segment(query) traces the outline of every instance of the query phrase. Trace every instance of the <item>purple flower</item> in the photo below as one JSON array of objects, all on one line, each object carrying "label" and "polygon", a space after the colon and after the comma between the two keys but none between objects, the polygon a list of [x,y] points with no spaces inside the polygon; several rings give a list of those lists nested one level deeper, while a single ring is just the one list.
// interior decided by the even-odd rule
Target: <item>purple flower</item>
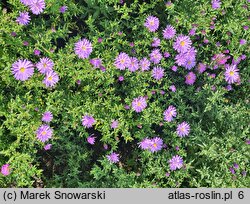
[{"label": "purple flower", "polygon": [[31,0],[29,4],[28,5],[33,14],[37,15],[41,13],[42,13],[45,8],[45,4],[44,0]]},{"label": "purple flower", "polygon": [[157,80],[159,80],[163,78],[164,74],[164,69],[160,67],[154,67],[152,71],[152,77]]},{"label": "purple flower", "polygon": [[119,81],[123,81],[124,79],[124,77],[123,76],[119,76],[118,79]]},{"label": "purple flower", "polygon": [[171,70],[175,72],[177,71],[178,67],[174,65],[175,66],[172,66]]},{"label": "purple flower", "polygon": [[246,44],[247,41],[244,39],[240,39],[240,45],[242,45]]},{"label": "purple flower", "polygon": [[188,123],[187,122],[183,122],[181,123],[177,126],[177,130],[175,131],[177,131],[177,135],[181,137],[185,137],[185,136],[189,135],[190,129],[190,127]]},{"label": "purple flower", "polygon": [[109,162],[114,163],[120,162],[119,161],[119,154],[113,152],[113,153],[110,154],[106,156],[109,161]]},{"label": "purple flower", "polygon": [[146,26],[150,32],[154,32],[158,29],[159,25],[159,20],[158,18],[153,16],[149,16],[148,18],[147,16],[146,22],[144,24],[145,28]]},{"label": "purple flower", "polygon": [[152,141],[151,143],[151,139],[146,138],[144,139],[139,143],[139,147],[143,150],[148,150],[150,148]]},{"label": "purple flower", "polygon": [[160,41],[161,43],[160,39],[155,37],[154,39],[153,37],[153,41],[151,45],[152,47],[156,47],[160,46]]},{"label": "purple flower", "polygon": [[11,70],[13,75],[14,75],[15,79],[19,80],[24,81],[31,77],[33,75],[34,71],[34,67],[32,63],[28,60],[24,59],[25,60],[20,59],[19,60],[13,63],[12,66]]},{"label": "purple flower", "polygon": [[95,137],[91,135],[91,137],[90,135],[87,139],[87,142],[92,145],[94,145],[96,137]]},{"label": "purple flower", "polygon": [[93,58],[95,59],[90,59],[89,63],[90,62],[95,68],[100,68],[101,64],[102,64],[102,60],[98,58]]},{"label": "purple flower", "polygon": [[135,57],[130,57],[130,61],[129,59],[130,62],[128,66],[128,69],[132,72],[134,72],[139,69],[139,63],[137,58]]},{"label": "purple flower", "polygon": [[239,68],[238,70],[236,65],[230,65],[232,66],[228,66],[226,69],[225,74],[224,72],[225,80],[230,84],[237,82],[238,82],[239,78],[240,78],[239,73]]},{"label": "purple flower", "polygon": [[188,59],[185,63],[184,67],[189,70],[193,68],[196,64],[196,63],[195,59],[189,58],[191,59]]},{"label": "purple flower", "polygon": [[28,25],[30,21],[30,17],[28,12],[19,12],[20,14],[18,18],[17,17],[16,22],[20,24],[21,25]]},{"label": "purple flower", "polygon": [[88,115],[84,115],[82,118],[82,125],[87,128],[88,128],[92,127],[95,122],[96,122],[94,118],[92,116]]},{"label": "purple flower", "polygon": [[35,49],[34,51],[34,55],[39,56],[41,52],[39,51],[41,50]]},{"label": "purple flower", "polygon": [[213,0],[211,1],[212,7],[213,9],[217,9],[220,8],[221,4],[220,0]]},{"label": "purple flower", "polygon": [[44,146],[44,150],[46,150],[46,151],[51,149],[52,145],[53,144],[47,144]]},{"label": "purple flower", "polygon": [[117,128],[119,124],[118,120],[113,120],[110,126],[112,127],[110,128],[116,129]]},{"label": "purple flower", "polygon": [[233,165],[235,169],[238,169],[239,167],[240,166],[236,163],[233,164]]},{"label": "purple flower", "polygon": [[235,174],[235,169],[234,171],[233,167],[230,167],[229,169],[232,174]]},{"label": "purple flower", "polygon": [[181,157],[178,155],[174,156],[167,162],[169,162],[170,170],[175,171],[173,170],[180,169],[183,165],[183,161],[182,157]]},{"label": "purple flower", "polygon": [[180,53],[184,53],[188,51],[191,47],[192,42],[191,41],[189,37],[190,36],[187,36],[179,35],[176,39],[174,43],[173,47],[176,51]]},{"label": "purple flower", "polygon": [[196,32],[196,30],[197,29],[193,28],[189,31],[189,35],[194,36]]},{"label": "purple flower", "polygon": [[150,69],[150,61],[145,57],[142,59],[141,59],[139,63],[142,71],[145,71]]},{"label": "purple flower", "polygon": [[206,69],[206,65],[202,63],[199,63],[197,69],[200,74],[203,73]]},{"label": "purple flower", "polygon": [[141,112],[147,107],[147,103],[145,98],[141,96],[137,98],[135,98],[132,102],[132,107],[134,111],[135,109],[135,112]]},{"label": "purple flower", "polygon": [[53,71],[49,71],[48,73],[47,71],[45,78],[44,77],[43,83],[44,83],[46,87],[51,87],[55,86],[58,81],[59,81],[59,77],[57,73]]},{"label": "purple flower", "polygon": [[11,165],[7,164],[4,164],[1,168],[1,173],[5,176],[9,175],[10,174],[10,170],[9,166]]},{"label": "purple flower", "polygon": [[21,3],[27,6],[31,4],[32,0],[20,0]]},{"label": "purple flower", "polygon": [[185,83],[189,85],[193,85],[196,80],[196,76],[193,72],[189,72],[185,77]]},{"label": "purple flower", "polygon": [[176,92],[176,87],[173,85],[172,84],[169,88],[172,92]]},{"label": "purple flower", "polygon": [[25,41],[23,43],[24,46],[28,46],[29,44],[29,42]]},{"label": "purple flower", "polygon": [[169,25],[167,25],[165,29],[163,31],[163,38],[167,39],[171,39],[175,36],[176,32],[175,28],[173,26]]},{"label": "purple flower", "polygon": [[114,65],[115,65],[117,69],[122,70],[126,70],[124,69],[130,65],[130,60],[129,56],[125,53],[121,52],[123,53],[121,53],[116,57]]},{"label": "purple flower", "polygon": [[176,109],[174,106],[170,105],[164,112],[163,114],[164,116],[164,120],[170,122],[172,121],[174,117],[176,117],[177,114]]},{"label": "purple flower", "polygon": [[154,64],[158,64],[161,60],[163,56],[162,55],[159,49],[154,49],[150,54],[150,59]]},{"label": "purple flower", "polygon": [[52,136],[53,130],[47,125],[42,125],[37,129],[36,134],[38,140],[44,143],[45,142],[51,138]]},{"label": "purple flower", "polygon": [[52,69],[54,65],[53,61],[50,59],[46,57],[41,58],[40,60],[36,65],[37,68],[40,73],[45,74],[48,72],[52,71]]},{"label": "purple flower", "polygon": [[50,111],[46,111],[46,113],[45,111],[42,117],[42,121],[45,122],[51,122],[52,118],[53,120],[53,115]]},{"label": "purple flower", "polygon": [[152,137],[149,149],[151,152],[155,152],[160,151],[163,147],[163,140],[161,138],[157,137],[153,138]]},{"label": "purple flower", "polygon": [[65,13],[67,11],[68,7],[64,5],[65,6],[60,7],[59,11],[62,13]]},{"label": "purple flower", "polygon": [[75,43],[75,45],[74,49],[75,53],[78,57],[83,59],[88,58],[92,51],[92,45],[90,41],[84,38],[85,39],[82,39]]},{"label": "purple flower", "polygon": [[163,54],[165,58],[169,58],[171,56],[169,52],[164,52],[164,54]]},{"label": "purple flower", "polygon": [[212,59],[212,60],[217,61],[215,62],[219,65],[221,65],[225,64],[230,57],[225,55],[222,53],[218,54],[215,54]]}]

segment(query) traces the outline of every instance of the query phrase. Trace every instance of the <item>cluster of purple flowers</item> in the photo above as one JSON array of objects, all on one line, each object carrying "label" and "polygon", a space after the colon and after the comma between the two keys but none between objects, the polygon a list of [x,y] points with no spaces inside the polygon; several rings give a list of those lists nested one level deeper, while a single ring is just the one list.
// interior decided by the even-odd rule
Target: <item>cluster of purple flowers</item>
[{"label": "cluster of purple flowers", "polygon": [[[43,0],[20,0],[20,2],[26,6],[28,6],[32,13],[36,15],[37,15],[43,12],[45,8],[45,1]],[[31,19],[30,20],[30,16],[28,12],[24,11],[25,12],[20,12],[19,16],[17,17],[16,22],[21,25],[28,25]]]},{"label": "cluster of purple flowers", "polygon": [[[53,87],[59,81],[59,77],[56,72],[55,73],[52,69],[54,65],[53,61],[51,59],[47,58],[41,58],[39,62],[36,65],[37,68],[40,73],[45,74],[45,78],[44,78],[43,82],[46,86],[47,87]],[[25,81],[29,79],[34,73],[34,64],[30,61],[26,59],[20,59],[18,60],[12,64],[12,66],[11,70],[14,76],[17,80]]]},{"label": "cluster of purple flowers", "polygon": [[[36,136],[38,140],[44,143],[50,139],[51,137],[52,139],[53,131],[50,127],[50,126],[46,124],[42,124],[37,130],[36,132]],[[42,118],[42,122],[48,123],[52,121],[53,117],[53,114],[49,111],[47,111],[43,113]],[[53,144],[47,144],[44,146],[44,150],[48,150],[51,149],[52,145]]]},{"label": "cluster of purple flowers", "polygon": [[155,137],[151,139],[146,138],[142,140],[139,144],[139,147],[143,150],[148,150],[152,152],[156,152],[160,151],[163,147],[163,141],[162,139],[158,137]]}]

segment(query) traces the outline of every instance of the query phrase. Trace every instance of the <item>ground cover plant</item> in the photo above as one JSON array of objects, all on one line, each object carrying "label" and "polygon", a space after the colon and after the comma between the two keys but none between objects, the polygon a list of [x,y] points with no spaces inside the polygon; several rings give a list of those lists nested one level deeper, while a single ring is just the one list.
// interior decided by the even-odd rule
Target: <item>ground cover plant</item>
[{"label": "ground cover plant", "polygon": [[250,113],[249,109],[250,55],[250,0],[175,0],[169,1],[151,0],[108,0],[1,0],[0,30],[0,164],[1,168],[0,187],[186,187],[250,187],[249,166],[249,150],[250,139],[249,125]]}]

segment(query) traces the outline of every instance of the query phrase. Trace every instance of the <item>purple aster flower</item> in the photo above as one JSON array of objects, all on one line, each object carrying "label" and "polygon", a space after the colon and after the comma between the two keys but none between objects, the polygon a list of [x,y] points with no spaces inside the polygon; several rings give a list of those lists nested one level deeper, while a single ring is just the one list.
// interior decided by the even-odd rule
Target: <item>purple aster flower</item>
[{"label": "purple aster flower", "polygon": [[150,147],[152,142],[151,139],[146,138],[144,139],[139,143],[139,147],[143,150],[148,150]]},{"label": "purple aster flower", "polygon": [[82,125],[87,128],[88,128],[92,127],[95,122],[96,122],[94,118],[92,116],[88,115],[84,115],[82,118]]},{"label": "purple aster flower", "polygon": [[189,85],[193,85],[196,80],[196,76],[193,72],[189,72],[185,77],[186,81],[185,79],[185,83]]},{"label": "purple aster flower", "polygon": [[130,61],[129,59],[130,62],[128,66],[128,69],[132,72],[134,72],[139,69],[139,63],[137,58],[135,57],[130,57]]},{"label": "purple aster flower", "polygon": [[151,142],[149,148],[149,149],[151,152],[155,152],[160,151],[163,147],[163,140],[161,138],[157,137],[153,138],[152,137]]},{"label": "purple aster flower", "polygon": [[62,13],[65,13],[67,11],[68,7],[64,5],[65,6],[60,7],[59,11]]},{"label": "purple aster flower", "polygon": [[160,62],[163,56],[162,55],[159,49],[154,49],[150,54],[150,60],[155,64],[161,63]]},{"label": "purple aster flower", "polygon": [[235,174],[235,169],[234,171],[233,167],[230,167],[229,169],[232,174]]},{"label": "purple aster flower", "polygon": [[245,177],[247,173],[246,171],[242,171],[242,176]]},{"label": "purple aster flower", "polygon": [[183,161],[182,157],[181,157],[178,155],[174,156],[173,155],[172,159],[171,159],[168,161],[170,166],[170,170],[175,171],[173,170],[180,169],[183,165]]},{"label": "purple aster flower", "polygon": [[11,36],[15,37],[17,35],[16,32],[11,32]]},{"label": "purple aster flower", "polygon": [[145,57],[146,58],[141,59],[139,63],[142,71],[145,71],[150,69],[150,61]]},{"label": "purple aster flower", "polygon": [[45,1],[43,0],[31,0],[29,5],[28,5],[33,14],[37,15],[41,13],[42,13],[45,8]]},{"label": "purple aster flower", "polygon": [[246,44],[247,41],[244,39],[240,39],[240,45],[242,45]]},{"label": "purple aster flower", "polygon": [[156,47],[160,46],[160,41],[161,43],[160,39],[155,37],[154,39],[153,37],[153,41],[151,45],[152,47]]},{"label": "purple aster flower", "polygon": [[57,73],[53,71],[48,71],[50,72],[47,72],[43,81],[43,82],[46,86],[47,87],[51,87],[55,86],[55,84],[59,81],[59,77]]},{"label": "purple aster flower", "polygon": [[101,64],[102,64],[102,60],[98,58],[93,58],[95,59],[90,59],[89,63],[90,62],[95,68],[100,68]]},{"label": "purple aster flower", "polygon": [[176,39],[174,43],[173,47],[176,51],[180,53],[184,53],[188,51],[191,47],[192,42],[191,41],[189,37],[190,36],[187,36],[179,35]]},{"label": "purple aster flower", "polygon": [[158,18],[153,16],[149,16],[148,18],[147,16],[146,22],[144,24],[145,28],[146,26],[150,32],[154,32],[158,29],[159,25],[159,20]]},{"label": "purple aster flower", "polygon": [[184,66],[184,67],[189,70],[193,68],[196,64],[196,63],[195,59],[190,58],[189,60],[188,58]]},{"label": "purple aster flower", "polygon": [[176,87],[173,85],[172,84],[169,88],[172,92],[176,92]]},{"label": "purple aster flower", "polygon": [[190,127],[188,123],[187,122],[183,122],[181,123],[177,126],[177,130],[175,131],[177,131],[177,135],[181,137],[185,137],[185,136],[189,135],[190,129]]},{"label": "purple aster flower", "polygon": [[95,137],[92,135],[87,138],[87,142],[92,145],[94,145],[96,137]]},{"label": "purple aster flower", "polygon": [[126,70],[124,69],[130,65],[130,60],[129,56],[125,53],[121,52],[123,53],[121,53],[116,57],[114,65],[115,65],[117,69],[122,70]]},{"label": "purple aster flower", "polygon": [[189,32],[189,35],[194,36],[196,33],[196,28],[192,28]]},{"label": "purple aster flower", "polygon": [[172,121],[174,117],[176,117],[177,114],[176,109],[174,106],[170,105],[164,112],[163,114],[164,116],[164,120],[170,122]]},{"label": "purple aster flower", "polygon": [[45,122],[51,122],[52,118],[53,120],[53,115],[50,111],[46,111],[46,113],[45,111],[42,117],[42,121]]},{"label": "purple aster flower", "polygon": [[217,9],[220,8],[221,4],[220,0],[213,0],[211,1],[212,7],[213,9]]},{"label": "purple aster flower", "polygon": [[163,78],[164,74],[164,69],[160,67],[154,67],[152,71],[152,77],[157,80],[159,80]]},{"label": "purple aster flower", "polygon": [[33,0],[20,0],[20,2],[26,6],[30,5],[32,1]]},{"label": "purple aster flower", "polygon": [[177,71],[178,67],[176,66],[172,66],[171,70],[175,72]]},{"label": "purple aster flower", "polygon": [[175,28],[173,26],[169,25],[167,25],[165,29],[163,31],[163,38],[167,39],[171,39],[175,36],[176,32]]},{"label": "purple aster flower", "polygon": [[51,149],[52,145],[53,144],[47,144],[44,146],[44,150],[46,150],[46,151]]},{"label": "purple aster flower", "polygon": [[15,79],[19,80],[24,81],[31,77],[33,75],[34,71],[34,67],[32,63],[28,60],[24,59],[25,60],[20,59],[19,60],[13,63],[12,66],[11,70],[13,75],[14,75]]},{"label": "purple aster flower", "polygon": [[41,52],[39,51],[41,50],[35,49],[34,51],[34,55],[39,56]]},{"label": "purple aster flower", "polygon": [[111,124],[111,128],[116,129],[117,128],[119,124],[118,120],[113,120]]},{"label": "purple aster flower", "polygon": [[124,77],[123,76],[119,76],[118,79],[119,81],[123,81],[124,79]]},{"label": "purple aster flower", "polygon": [[233,165],[235,169],[238,169],[239,167],[240,166],[236,163],[233,164]]},{"label": "purple aster flower", "polygon": [[217,54],[213,56],[212,60],[215,61],[217,61],[215,62],[219,65],[221,65],[225,64],[230,57],[225,55],[222,53],[218,54]]},{"label": "purple aster flower", "polygon": [[51,138],[52,136],[53,130],[47,125],[42,125],[37,129],[36,134],[38,140],[44,143],[45,142]]},{"label": "purple aster flower", "polygon": [[106,156],[109,161],[109,162],[114,163],[120,162],[119,161],[119,154],[113,152],[113,153],[110,154]]},{"label": "purple aster flower", "polygon": [[2,173],[5,177],[6,176],[10,174],[10,170],[9,166],[11,165],[8,164],[4,164],[1,168],[1,175]]},{"label": "purple aster flower", "polygon": [[141,97],[135,98],[132,102],[132,107],[134,111],[135,109],[135,112],[141,112],[147,107],[147,103],[145,98],[140,96]]},{"label": "purple aster flower", "polygon": [[202,63],[199,63],[197,69],[200,74],[203,73],[206,69],[206,65]]},{"label": "purple aster flower", "polygon": [[169,58],[171,56],[169,52],[164,52],[164,54],[163,54],[165,58]]},{"label": "purple aster flower", "polygon": [[28,12],[18,12],[21,14],[19,16],[16,20],[17,23],[21,25],[28,25],[30,21],[30,17]]},{"label": "purple aster flower", "polygon": [[36,65],[37,68],[40,73],[45,74],[48,72],[53,71],[52,69],[54,65],[53,61],[50,59],[46,57],[41,58],[40,60]]},{"label": "purple aster flower", "polygon": [[85,39],[82,39],[75,43],[75,45],[74,50],[76,55],[80,58],[84,59],[89,57],[92,51],[92,45],[90,41],[84,38]]},{"label": "purple aster flower", "polygon": [[228,66],[226,69],[225,74],[224,72],[225,80],[230,84],[237,82],[238,82],[239,78],[240,78],[239,73],[239,68],[238,70],[236,65],[230,65],[232,66]]},{"label": "purple aster flower", "polygon": [[25,41],[23,43],[24,46],[28,46],[29,44],[29,42]]}]

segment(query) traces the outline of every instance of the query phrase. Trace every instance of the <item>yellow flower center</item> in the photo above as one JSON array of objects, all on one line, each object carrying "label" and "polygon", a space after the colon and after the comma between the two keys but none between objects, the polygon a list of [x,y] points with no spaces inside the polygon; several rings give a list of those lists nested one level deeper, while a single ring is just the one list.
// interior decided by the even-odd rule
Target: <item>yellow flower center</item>
[{"label": "yellow flower center", "polygon": [[229,74],[230,76],[234,76],[234,72],[232,71],[230,71]]},{"label": "yellow flower center", "polygon": [[47,78],[49,79],[47,80],[52,81],[52,77],[51,76]]},{"label": "yellow flower center", "polygon": [[20,69],[20,72],[22,72],[22,74],[25,70],[24,66],[23,68],[22,66]]},{"label": "yellow flower center", "polygon": [[86,46],[82,46],[82,50],[85,51],[86,51]]},{"label": "yellow flower center", "polygon": [[137,106],[141,106],[141,102],[139,102],[138,101]]},{"label": "yellow flower center", "polygon": [[46,135],[46,131],[44,131],[43,130],[42,135]]},{"label": "yellow flower center", "polygon": [[152,27],[154,25],[154,21],[150,21],[149,23]]},{"label": "yellow flower center", "polygon": [[125,60],[123,59],[121,59],[121,64],[124,64],[125,62]]},{"label": "yellow flower center", "polygon": [[189,66],[191,63],[191,61],[188,61]]},{"label": "yellow flower center", "polygon": [[153,145],[156,149],[157,145],[155,142]]},{"label": "yellow flower center", "polygon": [[47,66],[47,64],[45,63],[43,65],[45,69]]},{"label": "yellow flower center", "polygon": [[180,44],[182,46],[186,45],[185,44],[185,41],[181,41]]}]

